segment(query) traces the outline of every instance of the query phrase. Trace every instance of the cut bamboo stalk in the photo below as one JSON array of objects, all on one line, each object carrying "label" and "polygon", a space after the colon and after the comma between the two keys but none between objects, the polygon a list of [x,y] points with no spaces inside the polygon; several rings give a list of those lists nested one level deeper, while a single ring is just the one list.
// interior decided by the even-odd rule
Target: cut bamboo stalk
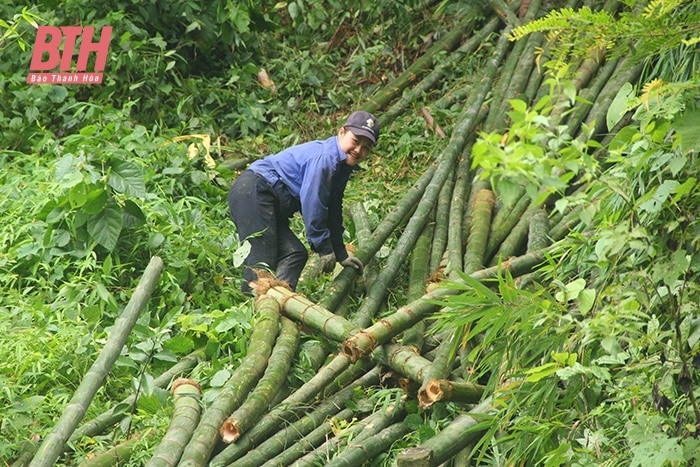
[{"label": "cut bamboo stalk", "polygon": [[470,168],[471,162],[470,154],[471,152],[471,145],[467,145],[464,150],[458,164],[452,195],[449,206],[447,248],[447,265],[445,271],[445,275],[449,277],[457,271],[461,271],[463,266],[463,251],[462,224],[464,213],[465,200],[470,192],[471,178],[470,176],[471,172]]},{"label": "cut bamboo stalk", "polygon": [[434,379],[429,381],[426,386],[426,390],[423,396],[424,401],[419,400],[422,406],[428,408],[438,401],[448,401],[473,404],[478,403],[481,399],[485,391],[485,387],[481,385],[469,382],[459,382],[446,379]]},{"label": "cut bamboo stalk", "polygon": [[219,429],[222,423],[242,402],[256,383],[266,368],[275,340],[278,335],[280,318],[279,305],[274,298],[264,295],[257,298],[255,304],[255,321],[249,341],[248,352],[238,367],[224,385],[219,393],[204,413],[183,453],[179,466],[186,467],[198,467],[204,465],[209,459],[218,440]]},{"label": "cut bamboo stalk", "polygon": [[350,335],[360,330],[359,328],[349,321],[341,316],[335,314],[321,306],[313,302],[303,295],[292,291],[285,287],[279,286],[274,286],[266,291],[266,295],[276,300],[279,304],[281,311],[288,317],[322,333],[330,339],[341,342]]},{"label": "cut bamboo stalk", "polygon": [[[431,241],[433,230],[433,224],[428,224],[424,228],[422,233],[418,240],[412,253],[409,274],[409,284],[407,294],[407,298],[409,302],[418,298],[425,293],[426,281],[428,274],[428,269],[431,247]],[[420,321],[405,331],[402,337],[402,341],[404,345],[414,347],[420,354],[423,344],[423,335],[425,331],[425,325],[424,321]]]},{"label": "cut bamboo stalk", "polygon": [[[125,407],[125,410],[115,411],[115,408],[110,409],[91,420],[78,427],[71,437],[71,440],[77,440],[83,437],[93,437],[105,431],[109,426],[113,425],[126,416],[133,408],[136,402],[137,395],[133,394],[118,403],[115,407]],[[185,373],[195,367],[201,360],[204,354],[202,350],[197,350],[184,357],[177,363],[168,370],[156,378],[153,383],[155,387],[164,388],[168,386],[174,378]]]},{"label": "cut bamboo stalk", "polygon": [[142,436],[138,436],[134,435],[129,439],[112,447],[107,450],[87,459],[79,464],[79,467],[111,467],[121,465],[129,462],[136,444],[141,441]]},{"label": "cut bamboo stalk", "polygon": [[95,395],[104,382],[112,367],[120,355],[123,347],[154,289],[163,269],[162,259],[154,255],[147,266],[131,298],[123,311],[113,326],[112,331],[104,347],[76,390],[70,402],[63,412],[57,423],[41,444],[30,464],[31,467],[52,466],[63,452],[67,442],[82,419]]},{"label": "cut bamboo stalk", "polygon": [[176,466],[199,421],[201,413],[201,389],[198,383],[190,379],[180,378],[173,382],[171,390],[174,405],[172,419],[168,428],[161,441],[156,448],[153,455],[145,465],[145,467],[172,467]]},{"label": "cut bamboo stalk", "polygon": [[464,261],[463,271],[468,274],[483,268],[484,257],[490,229],[491,219],[494,202],[494,195],[491,190],[483,189],[476,192],[474,203],[472,209],[472,218]]},{"label": "cut bamboo stalk", "polygon": [[380,346],[372,352],[372,356],[373,360],[386,366],[403,376],[417,382],[422,381],[424,374],[428,371],[431,366],[431,362],[416,352],[413,348],[390,343]]},{"label": "cut bamboo stalk", "polygon": [[484,261],[488,262],[494,255],[503,241],[512,230],[532,202],[531,198],[527,195],[523,186],[519,192],[516,203],[512,206],[506,205],[501,206],[493,218],[486,249],[484,256]]},{"label": "cut bamboo stalk", "polygon": [[445,181],[438,196],[437,204],[434,209],[434,235],[431,250],[430,271],[434,274],[440,269],[447,251],[447,244],[449,232],[449,223],[450,201],[454,185],[454,177],[448,177]]},{"label": "cut bamboo stalk", "polygon": [[283,386],[297,349],[299,341],[299,331],[297,325],[289,319],[282,317],[280,332],[269,359],[264,375],[242,405],[224,421],[220,429],[221,438],[226,443],[235,442],[241,435],[252,427],[270,404],[273,398]]},{"label": "cut bamboo stalk", "polygon": [[422,409],[426,410],[434,404],[435,400],[429,392],[428,386],[431,381],[444,379],[448,377],[454,365],[453,342],[457,333],[451,332],[443,337],[440,344],[436,350],[432,364],[422,378],[421,385],[418,390],[418,401],[419,405]]}]

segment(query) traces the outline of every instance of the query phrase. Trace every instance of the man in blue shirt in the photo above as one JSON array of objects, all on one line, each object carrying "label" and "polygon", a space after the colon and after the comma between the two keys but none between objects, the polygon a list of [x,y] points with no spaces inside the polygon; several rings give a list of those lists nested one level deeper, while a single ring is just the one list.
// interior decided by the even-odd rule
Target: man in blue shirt
[{"label": "man in blue shirt", "polygon": [[312,250],[320,254],[323,272],[331,272],[336,262],[362,272],[363,265],[358,258],[348,255],[342,238],[343,230],[342,200],[346,185],[352,173],[369,154],[379,138],[379,122],[372,114],[362,111],[352,113],[336,135],[329,138],[296,145],[252,163],[236,180],[229,191],[228,200],[231,215],[237,229],[240,241],[248,240],[252,248],[245,262],[243,292],[252,293],[249,283],[258,278],[251,267],[266,268],[274,272],[277,279],[285,281],[294,290],[308,258],[306,248],[290,229],[289,218],[297,211],[301,212],[308,242]]}]

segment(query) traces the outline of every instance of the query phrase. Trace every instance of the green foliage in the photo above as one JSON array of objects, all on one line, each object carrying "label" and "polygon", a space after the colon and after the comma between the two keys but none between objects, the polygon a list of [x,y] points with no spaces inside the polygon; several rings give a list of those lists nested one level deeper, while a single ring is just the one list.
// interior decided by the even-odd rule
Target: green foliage
[{"label": "green foliage", "polygon": [[[692,51],[697,52],[698,34],[696,26],[700,17],[696,2],[685,0],[664,1],[660,0],[628,0],[620,11],[593,10],[586,6],[578,9],[566,8],[551,11],[543,17],[513,29],[511,36],[512,40],[518,40],[532,33],[544,33],[549,46],[547,52],[558,66],[564,66],[573,59],[593,55],[598,56],[602,54],[614,58],[629,54],[630,50],[637,61],[652,61],[656,56],[665,54],[680,47],[691,47]],[[545,50],[541,49],[540,54],[544,54]]]}]

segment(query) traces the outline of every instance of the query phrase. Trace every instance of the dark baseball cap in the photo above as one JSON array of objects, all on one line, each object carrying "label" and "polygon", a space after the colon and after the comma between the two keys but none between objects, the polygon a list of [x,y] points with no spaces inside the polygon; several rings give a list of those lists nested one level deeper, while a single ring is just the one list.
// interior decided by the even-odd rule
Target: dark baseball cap
[{"label": "dark baseball cap", "polygon": [[370,139],[375,145],[379,137],[380,125],[375,116],[370,113],[363,111],[356,111],[351,114],[344,126],[349,127],[354,134],[360,136],[364,136]]}]

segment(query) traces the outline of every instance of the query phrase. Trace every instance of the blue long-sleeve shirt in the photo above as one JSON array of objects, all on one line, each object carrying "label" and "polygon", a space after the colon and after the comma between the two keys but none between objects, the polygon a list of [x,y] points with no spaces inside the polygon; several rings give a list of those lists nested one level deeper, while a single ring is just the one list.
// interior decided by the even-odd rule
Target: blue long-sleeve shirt
[{"label": "blue long-sleeve shirt", "polygon": [[345,188],[351,174],[358,167],[345,164],[347,156],[339,147],[337,135],[324,140],[313,141],[290,147],[274,155],[270,155],[251,164],[250,169],[262,177],[272,186],[281,181],[287,193],[277,193],[279,197],[290,196],[291,200],[281,200],[286,212],[280,214],[290,216],[300,209],[304,221],[306,236],[312,249],[320,255],[335,253],[337,262],[348,258],[342,236],[344,230],[343,226],[342,203]]}]

